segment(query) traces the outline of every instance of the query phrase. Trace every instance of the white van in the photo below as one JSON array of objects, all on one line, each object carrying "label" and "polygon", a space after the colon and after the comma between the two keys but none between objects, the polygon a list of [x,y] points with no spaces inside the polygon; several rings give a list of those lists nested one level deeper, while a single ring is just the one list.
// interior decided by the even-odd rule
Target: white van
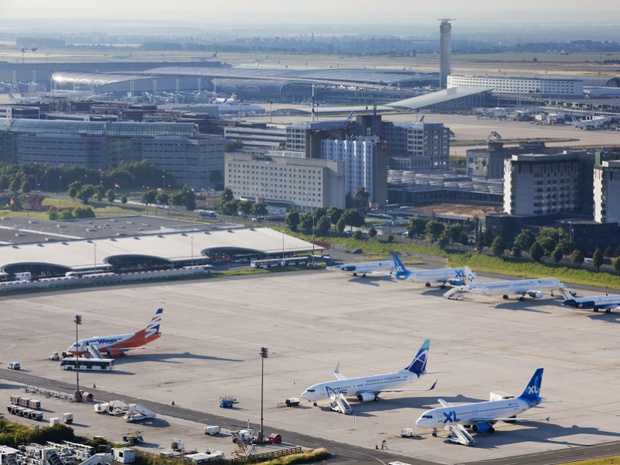
[{"label": "white van", "polygon": [[14,370],[20,370],[21,368],[20,362],[12,362],[7,365],[8,370],[9,369]]}]

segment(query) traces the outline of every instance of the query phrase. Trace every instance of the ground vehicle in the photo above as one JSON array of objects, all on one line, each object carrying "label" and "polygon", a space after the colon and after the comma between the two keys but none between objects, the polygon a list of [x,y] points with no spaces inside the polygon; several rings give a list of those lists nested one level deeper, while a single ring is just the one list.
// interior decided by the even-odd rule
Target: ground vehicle
[{"label": "ground vehicle", "polygon": [[300,257],[279,258],[271,259],[255,260],[251,261],[251,267],[256,268],[283,267],[286,266],[302,266],[308,264],[309,256],[298,256]]},{"label": "ground vehicle", "polygon": [[352,255],[353,254],[360,254],[364,251],[362,249],[358,248],[351,250]]},{"label": "ground vehicle", "polygon": [[8,369],[16,370],[20,370],[21,368],[20,362],[10,362],[7,366]]},{"label": "ground vehicle", "polygon": [[68,424],[72,424],[74,419],[73,414],[74,413],[63,413],[63,417],[62,419],[63,423]]},{"label": "ground vehicle", "polygon": [[225,396],[220,398],[220,405],[219,403],[220,408],[233,408],[234,398],[229,396]]},{"label": "ground vehicle", "polygon": [[217,426],[214,425],[210,426],[206,426],[204,429],[204,433],[207,435],[215,435],[219,434],[221,430],[220,426]]},{"label": "ground vehicle", "polygon": [[[112,371],[114,368],[115,359],[98,359],[77,357],[77,362],[80,371]],[[69,357],[63,359],[60,364],[61,368],[65,370],[76,370],[76,357]]]},{"label": "ground vehicle", "polygon": [[123,415],[129,410],[129,405],[123,401],[119,400],[114,400],[109,402],[97,404],[94,407],[95,412],[102,414],[108,414],[117,416],[119,415]]},{"label": "ground vehicle", "polygon": [[287,407],[294,407],[299,406],[300,401],[299,398],[293,397],[291,398],[287,398],[285,401],[285,403]]},{"label": "ground vehicle", "polygon": [[56,361],[60,360],[60,356],[58,352],[53,352],[49,355],[48,359],[51,360]]}]

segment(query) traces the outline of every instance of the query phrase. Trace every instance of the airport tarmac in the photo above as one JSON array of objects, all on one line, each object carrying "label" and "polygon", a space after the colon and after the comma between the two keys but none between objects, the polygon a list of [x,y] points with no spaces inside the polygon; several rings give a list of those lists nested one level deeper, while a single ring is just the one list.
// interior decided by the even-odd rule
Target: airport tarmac
[{"label": "airport tarmac", "polygon": [[[269,348],[269,358],[264,360],[264,433],[290,431],[367,448],[370,454],[384,439],[392,453],[445,464],[476,462],[533,453],[540,454],[620,440],[620,370],[616,335],[620,314],[591,313],[564,308],[552,298],[520,301],[468,296],[462,302],[442,299],[443,290],[377,277],[358,278],[322,271],[305,271],[208,280],[185,283],[162,283],[5,297],[0,299],[4,316],[0,352],[1,362],[20,361],[24,372],[69,384],[74,383],[75,373],[64,371],[46,358],[50,352],[65,350],[75,339],[74,314],[81,314],[80,338],[133,332],[146,326],[156,308],[163,307],[162,337],[150,346],[119,359],[114,373],[80,373],[81,385],[119,394],[153,401],[210,414],[226,416],[244,426],[248,420],[256,430],[260,421],[261,366],[260,347]],[[437,397],[454,403],[487,400],[491,390],[519,395],[537,367],[545,367],[541,394],[550,401],[524,415],[530,418],[551,418],[550,422],[498,423],[495,434],[479,435],[473,448],[449,444],[443,431],[434,439],[429,431],[415,429],[415,421],[424,410],[438,406]],[[333,379],[333,370],[339,361],[341,373],[351,377],[396,371],[408,365],[425,338],[431,338],[428,374],[410,388],[425,388],[438,378],[436,391],[384,394],[379,402],[352,403],[355,415],[346,416],[328,411],[326,401],[315,407],[305,403],[299,408],[278,407],[287,397],[298,396],[308,385]],[[239,400],[234,409],[220,409],[220,396],[233,396]],[[403,427],[413,427],[419,439],[403,439],[397,436]],[[149,439],[149,425],[139,427]],[[89,427],[88,435],[102,434]]]}]

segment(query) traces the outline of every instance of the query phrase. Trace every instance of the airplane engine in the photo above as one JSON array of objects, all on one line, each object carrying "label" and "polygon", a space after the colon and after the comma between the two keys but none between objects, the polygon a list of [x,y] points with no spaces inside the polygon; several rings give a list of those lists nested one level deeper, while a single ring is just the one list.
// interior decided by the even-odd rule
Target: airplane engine
[{"label": "airplane engine", "polygon": [[495,431],[492,425],[488,423],[479,423],[472,425],[472,431],[475,433],[492,433]]},{"label": "airplane engine", "polygon": [[350,272],[351,271],[355,271],[356,269],[356,267],[354,266],[343,266],[342,265],[341,270]]},{"label": "airplane engine", "polygon": [[464,280],[458,279],[460,280],[452,280],[451,283],[452,285],[457,286],[464,286],[466,284]]},{"label": "airplane engine", "polygon": [[357,395],[358,400],[361,402],[366,402],[373,401],[377,399],[376,395],[371,393],[361,393]]},{"label": "airplane engine", "polygon": [[539,291],[533,291],[535,292],[530,292],[529,295],[533,298],[538,298],[536,299],[543,298],[544,295],[543,292]]}]

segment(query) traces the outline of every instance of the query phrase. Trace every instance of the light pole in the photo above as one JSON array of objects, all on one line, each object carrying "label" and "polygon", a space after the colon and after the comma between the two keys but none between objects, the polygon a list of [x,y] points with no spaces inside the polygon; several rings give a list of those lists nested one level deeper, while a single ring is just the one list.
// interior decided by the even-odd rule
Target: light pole
[{"label": "light pole", "polygon": [[194,264],[193,253],[193,243],[194,239],[193,236],[190,236],[191,244],[191,266],[195,265]]},{"label": "light pole", "polygon": [[76,391],[74,397],[76,402],[81,402],[82,398],[80,390],[79,381],[79,347],[78,343],[79,339],[78,330],[79,325],[81,325],[82,321],[82,316],[76,314],[74,321],[76,325],[76,345],[75,343],[76,350],[75,354],[76,368]]},{"label": "light pole", "polygon": [[162,175],[162,193],[165,192],[165,175]]},{"label": "light pole", "polygon": [[264,420],[263,415],[263,407],[264,401],[263,403],[264,397],[263,398],[264,390],[264,359],[268,357],[268,348],[264,347],[261,347],[260,355],[261,357],[261,402],[260,425],[260,430],[258,435],[258,439],[259,443],[262,443],[264,439],[263,420]]},{"label": "light pole", "polygon": [[94,251],[94,266],[96,269],[97,265],[97,252],[96,254],[97,249],[97,245],[94,241],[93,243]]}]

